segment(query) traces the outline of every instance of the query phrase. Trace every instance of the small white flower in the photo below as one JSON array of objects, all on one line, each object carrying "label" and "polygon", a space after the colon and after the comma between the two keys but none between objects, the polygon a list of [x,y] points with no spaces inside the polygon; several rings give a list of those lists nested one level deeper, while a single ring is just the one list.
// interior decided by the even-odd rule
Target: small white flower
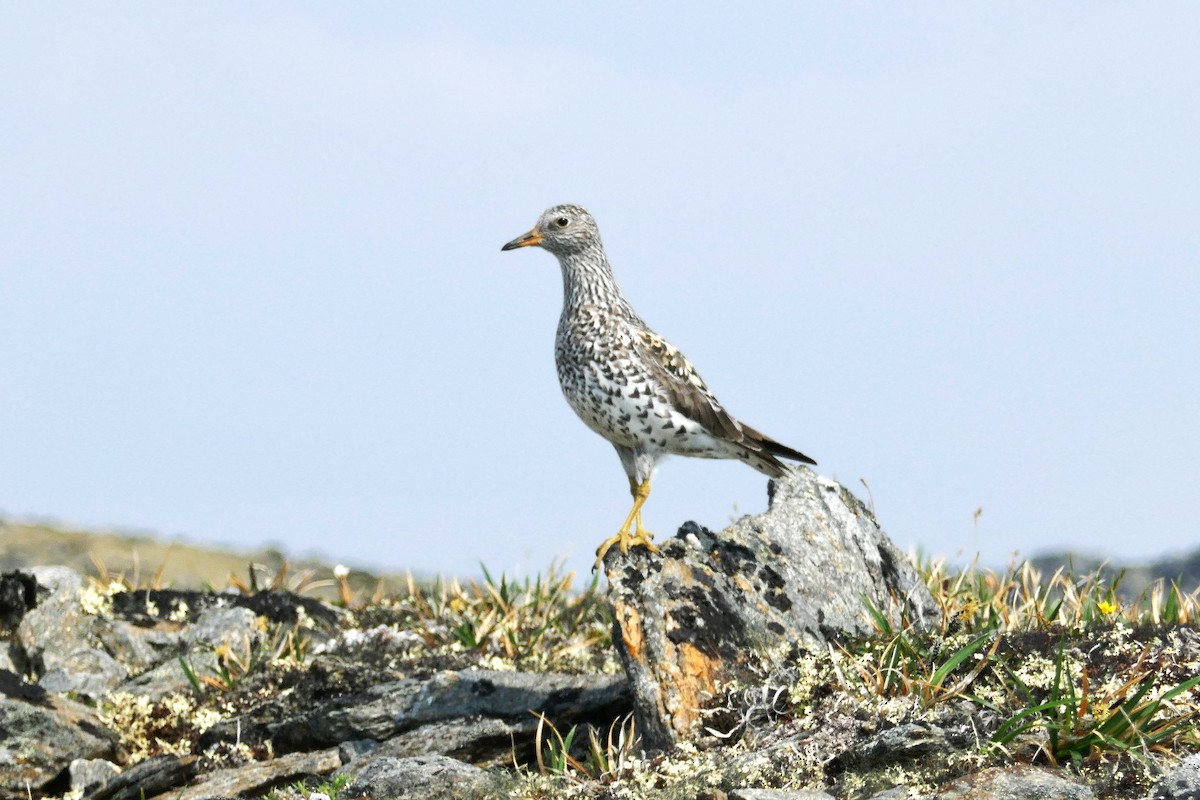
[{"label": "small white flower", "polygon": [[190,607],[186,601],[181,600],[169,616],[169,620],[175,622],[183,623],[188,621],[190,611]]}]

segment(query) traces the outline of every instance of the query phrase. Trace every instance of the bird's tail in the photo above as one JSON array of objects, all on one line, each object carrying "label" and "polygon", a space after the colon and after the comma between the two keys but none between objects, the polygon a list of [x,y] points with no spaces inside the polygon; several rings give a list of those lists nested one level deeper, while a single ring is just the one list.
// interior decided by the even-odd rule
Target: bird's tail
[{"label": "bird's tail", "polygon": [[812,465],[816,464],[815,460],[791,448],[776,441],[743,423],[737,423],[740,429],[741,437],[739,441],[729,442],[732,447],[730,455],[739,458],[757,470],[773,478],[779,478],[790,472],[791,468],[779,459],[786,459]]},{"label": "bird's tail", "polygon": [[815,466],[817,462],[813,459],[798,451],[769,438],[770,437],[762,436],[762,443],[764,450],[774,456]]},{"label": "bird's tail", "polygon": [[779,477],[787,471],[786,465],[777,460],[781,458],[816,466],[816,461],[802,453],[779,442],[746,425],[741,423],[744,440],[743,444],[757,456],[757,459],[765,463],[761,465],[750,462],[758,469],[774,477]]}]

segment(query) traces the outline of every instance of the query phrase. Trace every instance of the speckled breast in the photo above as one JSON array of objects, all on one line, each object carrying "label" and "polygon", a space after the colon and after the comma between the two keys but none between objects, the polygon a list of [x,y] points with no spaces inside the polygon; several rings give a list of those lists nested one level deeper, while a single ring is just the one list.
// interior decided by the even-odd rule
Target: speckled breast
[{"label": "speckled breast", "polygon": [[697,456],[719,456],[719,445],[698,424],[674,410],[662,389],[653,382],[639,362],[628,327],[620,319],[587,312],[560,321],[556,345],[556,365],[561,387],[567,402],[588,427],[616,445],[644,451],[659,451]]}]

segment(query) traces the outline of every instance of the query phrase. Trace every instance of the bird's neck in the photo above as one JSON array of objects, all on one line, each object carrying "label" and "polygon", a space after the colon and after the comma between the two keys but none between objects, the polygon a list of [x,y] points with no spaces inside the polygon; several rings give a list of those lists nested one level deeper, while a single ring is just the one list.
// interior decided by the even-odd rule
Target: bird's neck
[{"label": "bird's neck", "polygon": [[560,256],[559,261],[563,277],[564,297],[563,310],[564,316],[584,306],[600,306],[608,308],[614,313],[631,316],[633,312],[616,282],[610,265],[602,248],[597,246],[580,252]]}]

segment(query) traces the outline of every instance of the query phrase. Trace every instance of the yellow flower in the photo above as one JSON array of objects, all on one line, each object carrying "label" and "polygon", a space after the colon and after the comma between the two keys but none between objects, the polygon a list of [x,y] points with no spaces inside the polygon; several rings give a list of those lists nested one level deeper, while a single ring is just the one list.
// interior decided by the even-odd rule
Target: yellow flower
[{"label": "yellow flower", "polygon": [[1118,610],[1118,606],[1113,603],[1106,601],[1100,601],[1097,605],[1098,610],[1105,615],[1109,615]]}]

